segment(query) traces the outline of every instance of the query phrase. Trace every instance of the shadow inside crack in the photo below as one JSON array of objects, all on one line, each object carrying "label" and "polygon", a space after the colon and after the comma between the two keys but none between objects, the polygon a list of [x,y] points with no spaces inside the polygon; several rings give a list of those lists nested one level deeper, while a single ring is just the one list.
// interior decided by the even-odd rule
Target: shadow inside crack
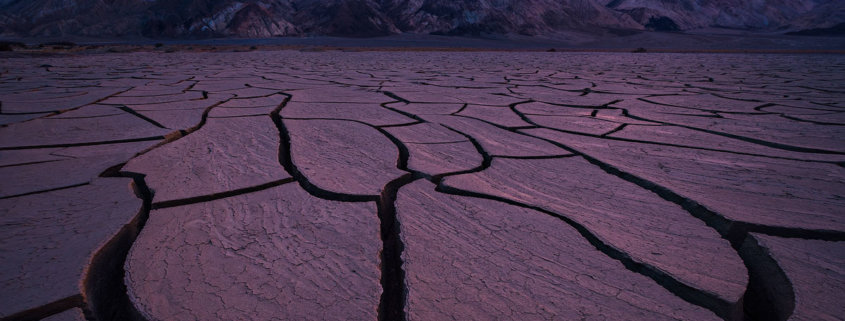
[{"label": "shadow inside crack", "polygon": [[145,183],[143,174],[119,171],[124,164],[120,164],[103,172],[102,177],[124,177],[132,179],[132,187],[137,197],[143,201],[141,209],[131,222],[127,224],[91,258],[90,267],[85,276],[82,283],[85,301],[83,307],[86,319],[100,321],[146,321],[130,301],[124,279],[125,273],[124,264],[132,245],[139,235],[149,216],[153,194]]},{"label": "shadow inside crack", "polygon": [[293,161],[291,150],[291,136],[281,117],[281,111],[291,99],[292,95],[281,93],[288,97],[270,114],[280,133],[279,161],[284,168],[299,184],[301,188],[313,196],[323,199],[348,202],[377,202],[377,213],[380,223],[380,237],[382,241],[382,248],[379,256],[381,273],[380,282],[382,289],[378,307],[378,320],[383,321],[391,320],[406,321],[405,306],[407,293],[402,258],[403,245],[400,236],[399,222],[396,218],[395,201],[399,188],[417,179],[421,178],[424,174],[408,170],[409,151],[405,145],[383,128],[362,123],[373,128],[386,137],[394,144],[398,151],[395,167],[407,173],[388,182],[382,189],[380,195],[357,195],[340,193],[324,189],[312,183],[299,169]]},{"label": "shadow inside crack", "polygon": [[738,248],[738,252],[749,270],[749,283],[745,296],[743,297],[744,305],[745,321],[762,321],[766,320],[781,321],[789,319],[795,309],[795,294],[791,283],[784,272],[766,249],[760,245],[751,235],[747,235]]}]

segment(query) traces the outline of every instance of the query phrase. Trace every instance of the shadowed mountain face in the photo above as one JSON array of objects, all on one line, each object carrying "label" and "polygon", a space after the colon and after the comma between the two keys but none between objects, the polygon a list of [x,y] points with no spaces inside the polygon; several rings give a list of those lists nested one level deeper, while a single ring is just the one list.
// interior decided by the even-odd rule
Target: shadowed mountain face
[{"label": "shadowed mountain face", "polygon": [[[638,22],[644,25],[658,21],[671,21],[682,30],[711,27],[717,27],[737,29],[770,30],[791,28],[800,29],[815,27],[829,27],[843,21],[845,17],[845,2],[826,0],[748,0],[744,1],[730,0],[600,0],[609,8],[626,13]],[[653,28],[659,30],[662,26],[658,24]]]},{"label": "shadowed mountain face", "polygon": [[203,37],[223,36],[258,37],[309,35],[356,36],[362,37],[386,35],[404,32],[455,35],[504,34],[540,35],[562,31],[601,32],[625,29],[671,31],[712,27],[772,31],[797,31],[816,28],[829,28],[845,21],[845,3],[837,0],[523,0],[75,0],[0,0],[0,36],[60,36],[67,35],[90,36]]}]

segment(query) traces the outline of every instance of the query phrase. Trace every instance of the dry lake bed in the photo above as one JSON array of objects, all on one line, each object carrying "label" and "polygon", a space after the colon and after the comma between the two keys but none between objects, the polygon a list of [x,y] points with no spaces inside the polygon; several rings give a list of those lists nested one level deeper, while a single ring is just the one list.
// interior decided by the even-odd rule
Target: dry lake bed
[{"label": "dry lake bed", "polygon": [[841,320],[845,314],[845,55],[486,52],[343,52],[255,51],[231,52],[123,53],[3,58],[0,67],[0,320],[720,320]]}]

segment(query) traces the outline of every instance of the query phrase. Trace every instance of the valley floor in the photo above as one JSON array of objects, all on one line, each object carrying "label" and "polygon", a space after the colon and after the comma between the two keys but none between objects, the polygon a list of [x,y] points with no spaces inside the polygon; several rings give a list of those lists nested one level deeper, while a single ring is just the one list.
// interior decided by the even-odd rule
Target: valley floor
[{"label": "valley floor", "polygon": [[52,55],[12,54],[0,61],[0,303],[1,320],[413,320],[474,319],[747,320],[835,320],[845,314],[845,78],[845,55],[389,51],[366,52],[269,50],[200,52],[166,44],[144,52]]}]

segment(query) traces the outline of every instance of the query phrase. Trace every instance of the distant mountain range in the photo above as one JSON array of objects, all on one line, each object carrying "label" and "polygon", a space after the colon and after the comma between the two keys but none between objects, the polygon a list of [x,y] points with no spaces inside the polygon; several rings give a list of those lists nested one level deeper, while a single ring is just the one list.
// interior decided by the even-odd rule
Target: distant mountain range
[{"label": "distant mountain range", "polygon": [[64,36],[121,37],[132,36],[156,38],[257,37],[322,35],[362,37],[407,33],[458,35],[506,34],[541,35],[564,31],[621,34],[635,30],[680,31],[714,27],[745,30],[807,34],[841,33],[845,22],[845,1],[841,0],[0,0],[0,35],[7,37],[57,37]]}]

